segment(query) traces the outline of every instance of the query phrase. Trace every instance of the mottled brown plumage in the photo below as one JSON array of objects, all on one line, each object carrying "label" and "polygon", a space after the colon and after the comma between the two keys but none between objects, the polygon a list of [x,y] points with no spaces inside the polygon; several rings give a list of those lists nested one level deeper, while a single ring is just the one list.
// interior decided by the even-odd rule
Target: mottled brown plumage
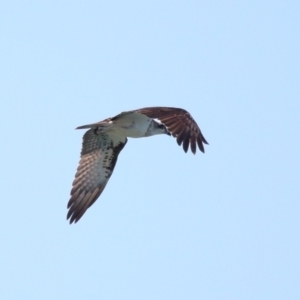
[{"label": "mottled brown plumage", "polygon": [[120,140],[109,137],[106,133],[96,134],[92,128],[84,134],[80,162],[76,173],[71,192],[71,196],[67,207],[69,210],[67,215],[67,219],[70,219],[70,223],[78,221],[89,207],[92,205],[101,194],[105,187],[113,171],[119,154],[127,142],[127,138]]}]

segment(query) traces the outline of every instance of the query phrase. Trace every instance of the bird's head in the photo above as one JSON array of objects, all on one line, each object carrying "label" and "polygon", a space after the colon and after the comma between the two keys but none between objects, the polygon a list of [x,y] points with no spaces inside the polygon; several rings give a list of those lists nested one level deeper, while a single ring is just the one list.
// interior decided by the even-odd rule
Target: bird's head
[{"label": "bird's head", "polygon": [[161,123],[154,120],[153,121],[153,129],[152,133],[153,135],[160,134],[164,134],[171,135],[169,131],[167,129],[165,125]]}]

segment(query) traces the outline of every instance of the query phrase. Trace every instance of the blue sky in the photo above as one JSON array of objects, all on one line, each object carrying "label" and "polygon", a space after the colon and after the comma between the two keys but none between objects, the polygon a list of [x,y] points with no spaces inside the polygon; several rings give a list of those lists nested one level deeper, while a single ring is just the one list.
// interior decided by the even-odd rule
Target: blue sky
[{"label": "blue sky", "polygon": [[[0,299],[239,299],[300,299],[300,262],[299,205],[300,160],[299,156],[300,74],[300,5],[297,1],[20,1],[7,1],[1,4],[0,21],[1,45],[0,66],[1,86],[2,186]],[[124,111],[148,106],[171,106],[184,108],[192,114],[210,145],[206,147],[206,153],[185,154],[174,139],[164,136],[141,139],[130,139],[120,156],[114,172],[103,194],[76,225],[69,225],[65,219],[71,186],[78,163],[83,131],[74,131],[75,127],[104,119]]]}]

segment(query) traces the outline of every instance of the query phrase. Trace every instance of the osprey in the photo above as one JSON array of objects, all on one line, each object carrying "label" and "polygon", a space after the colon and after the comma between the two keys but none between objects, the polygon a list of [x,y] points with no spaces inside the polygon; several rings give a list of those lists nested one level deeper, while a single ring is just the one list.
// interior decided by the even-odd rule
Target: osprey
[{"label": "osprey", "polygon": [[204,148],[203,143],[208,144],[201,132],[197,124],[189,113],[185,109],[166,107],[149,107],[120,113],[114,117],[106,119],[97,123],[77,127],[76,129],[90,129],[84,134],[83,139],[80,162],[72,185],[71,196],[67,206],[68,210],[67,219],[70,219],[70,224],[79,220],[90,206],[96,201],[103,191],[114,169],[119,154],[127,142],[127,137],[134,138],[147,137],[159,134],[164,134],[171,135],[177,139],[178,146],[182,144],[184,152],[187,152],[189,147],[195,155],[197,146],[204,154]]}]

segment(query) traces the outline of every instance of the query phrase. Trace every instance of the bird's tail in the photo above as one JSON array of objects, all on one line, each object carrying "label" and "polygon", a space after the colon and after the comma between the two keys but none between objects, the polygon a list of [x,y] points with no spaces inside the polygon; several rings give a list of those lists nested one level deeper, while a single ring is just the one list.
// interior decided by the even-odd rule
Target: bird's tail
[{"label": "bird's tail", "polygon": [[92,123],[94,124],[90,124],[77,127],[76,129],[85,129],[97,127],[97,123]]},{"label": "bird's tail", "polygon": [[105,120],[100,122],[84,125],[80,126],[75,129],[82,129],[95,128],[99,128],[106,129],[112,126],[112,124],[108,122]]}]

